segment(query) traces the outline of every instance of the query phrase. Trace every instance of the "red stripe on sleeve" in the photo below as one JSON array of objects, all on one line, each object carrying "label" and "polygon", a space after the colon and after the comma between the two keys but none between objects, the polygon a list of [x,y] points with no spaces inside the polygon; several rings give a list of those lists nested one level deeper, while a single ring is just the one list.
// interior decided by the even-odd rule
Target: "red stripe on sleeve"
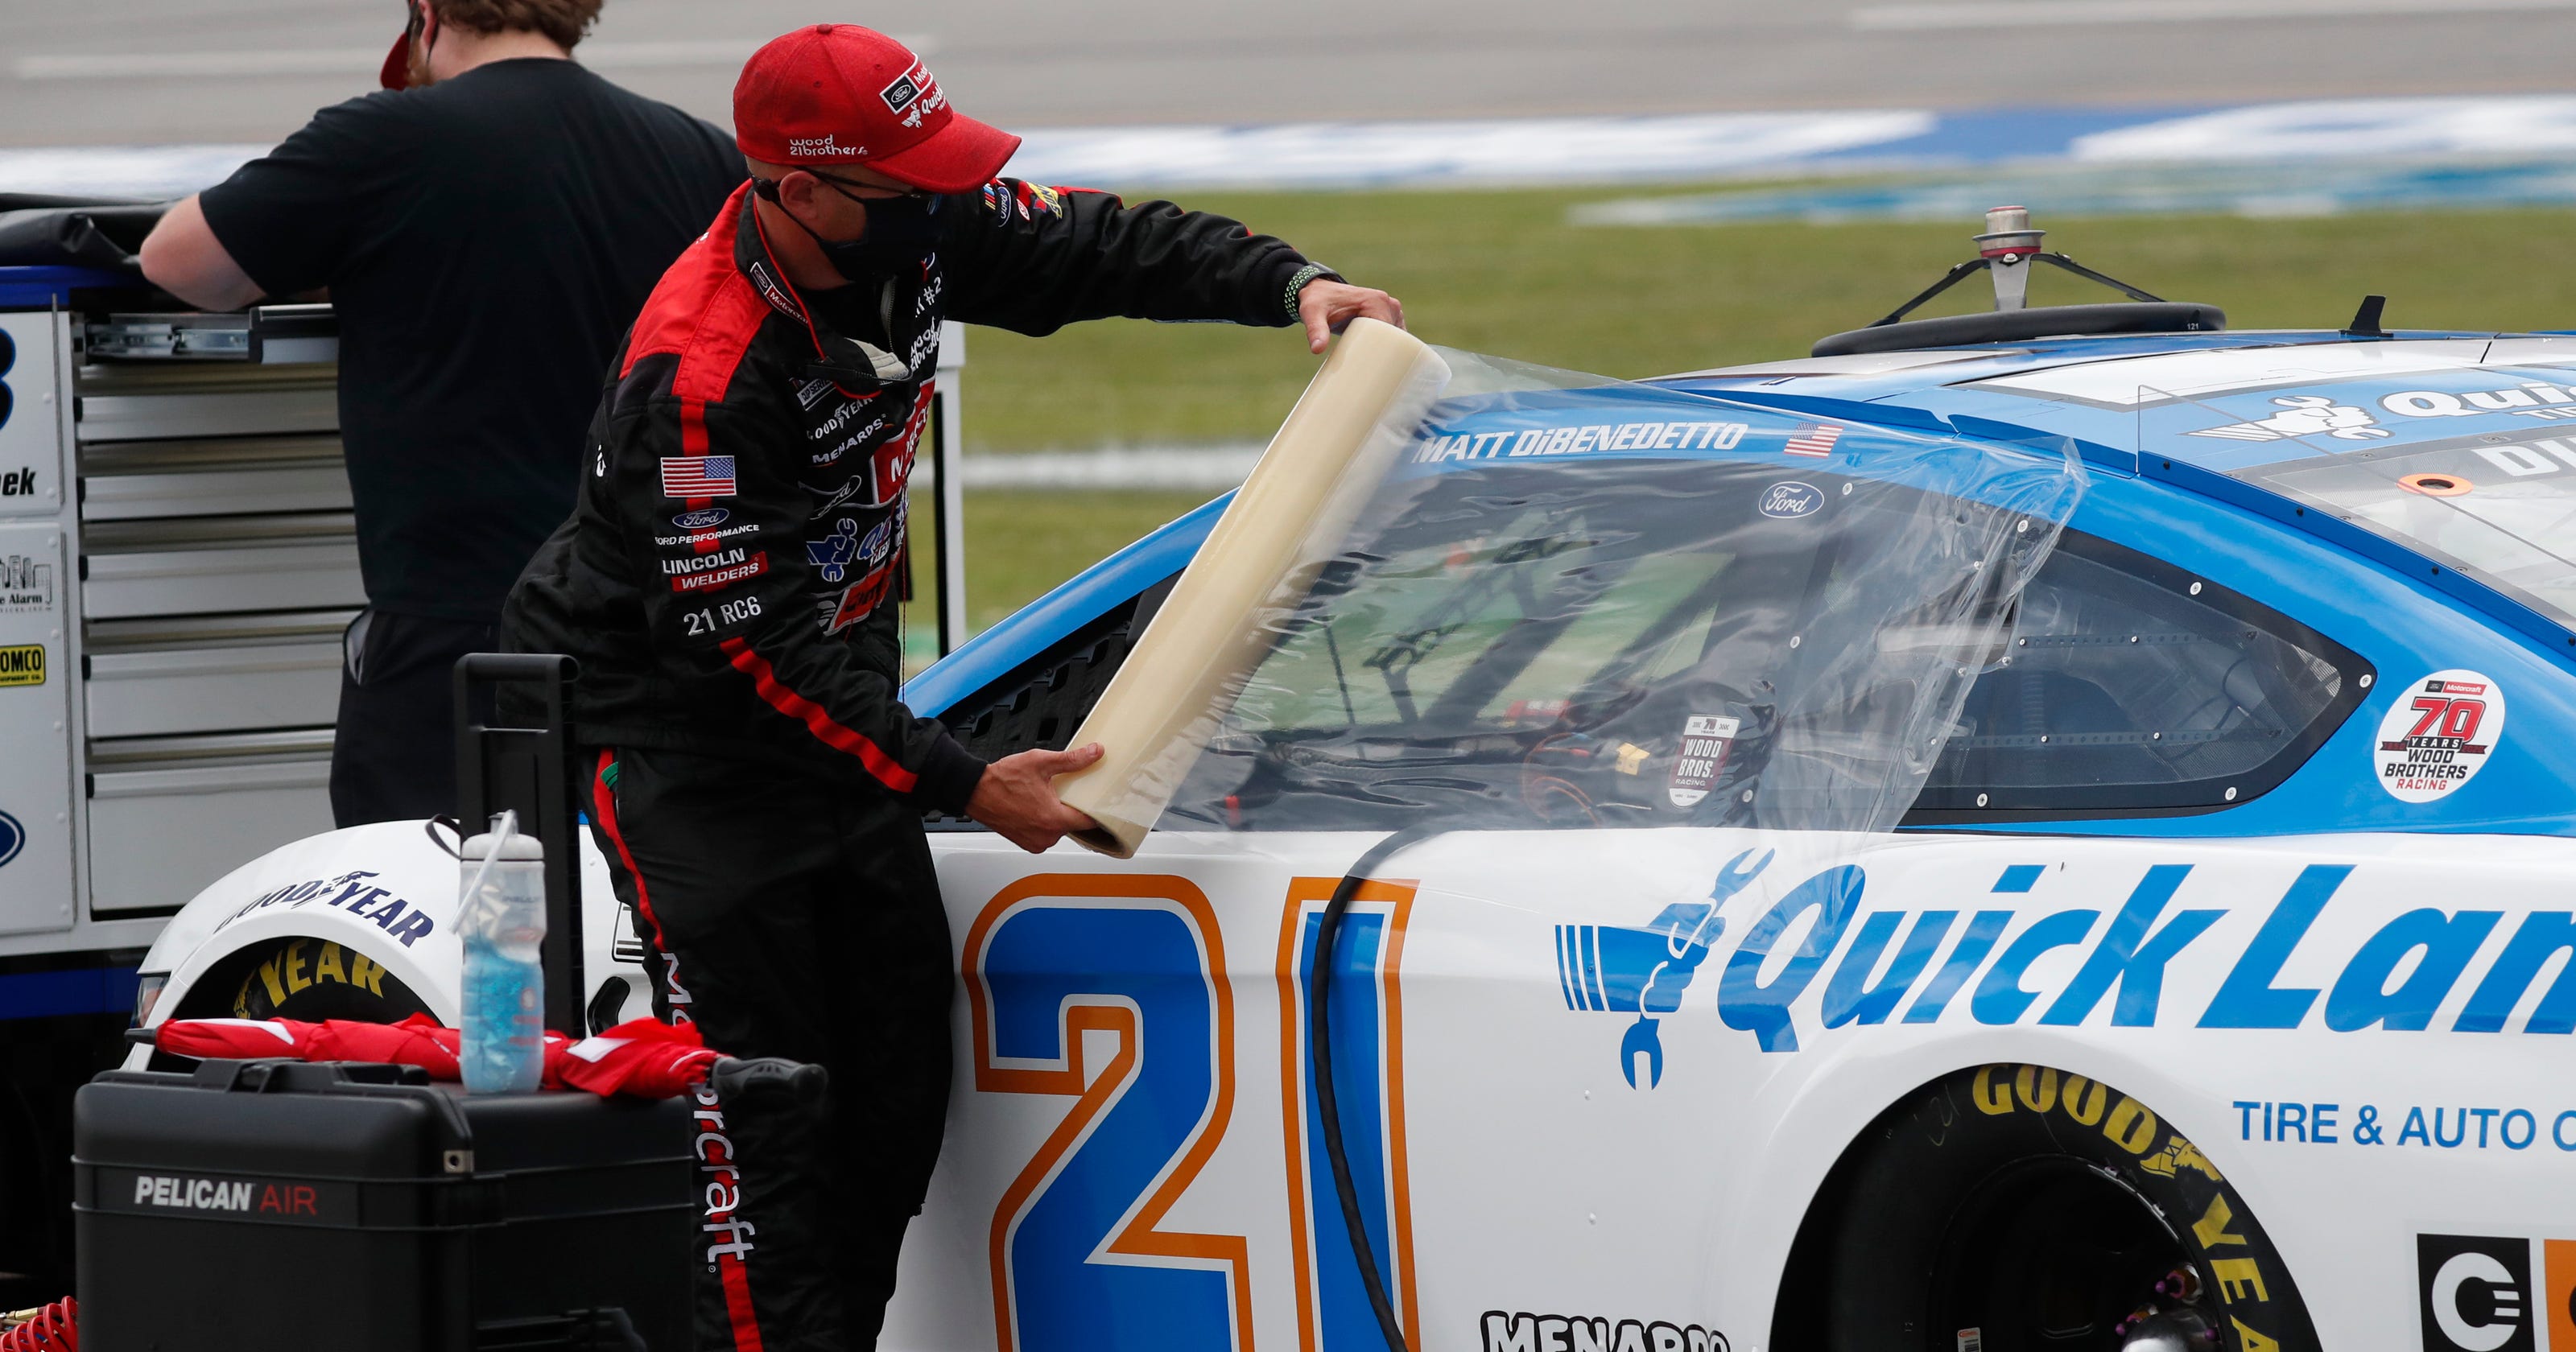
[{"label": "red stripe on sleeve", "polygon": [[704,456],[708,454],[709,442],[705,419],[706,401],[702,398],[682,396],[680,413],[683,454],[689,456]]},{"label": "red stripe on sleeve", "polygon": [[738,637],[723,640],[720,645],[732,666],[753,678],[759,697],[781,713],[804,724],[814,736],[837,749],[858,757],[870,774],[895,793],[910,793],[918,777],[887,755],[873,741],[833,720],[825,709],[780,683],[770,663],[751,648],[747,641]]},{"label": "red stripe on sleeve", "polygon": [[663,938],[659,922],[650,902],[644,876],[636,864],[626,843],[616,815],[613,793],[607,782],[607,773],[615,763],[615,751],[603,748],[596,763],[591,787],[594,818],[600,825],[614,847],[621,863],[634,883],[638,910],[652,932],[652,940],[656,950],[667,955],[670,950]]}]

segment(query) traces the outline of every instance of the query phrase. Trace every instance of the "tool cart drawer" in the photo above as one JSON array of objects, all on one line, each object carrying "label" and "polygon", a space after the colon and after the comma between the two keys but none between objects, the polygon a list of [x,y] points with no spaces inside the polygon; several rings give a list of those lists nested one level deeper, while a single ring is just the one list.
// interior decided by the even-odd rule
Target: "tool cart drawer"
[{"label": "tool cart drawer", "polygon": [[322,433],[338,430],[336,370],[328,365],[285,366],[97,365],[82,366],[76,374],[76,434],[81,444],[151,439]]},{"label": "tool cart drawer", "polygon": [[84,447],[79,460],[82,479],[81,512],[84,521],[121,521],[147,518],[349,510],[351,499],[341,444],[336,435],[113,443]]},{"label": "tool cart drawer", "polygon": [[86,695],[89,736],[107,738],[326,726],[335,719],[342,661],[341,634],[357,612],[339,610],[276,615],[218,616],[187,620],[94,621],[88,634]]},{"label": "tool cart drawer", "polygon": [[298,731],[90,742],[91,909],[99,915],[174,909],[241,864],[288,842],[331,830],[334,824],[327,794],[332,732],[328,727]]},{"label": "tool cart drawer", "polygon": [[92,619],[356,607],[365,604],[351,515],[325,512],[268,516],[97,523],[85,533],[87,576],[82,587],[86,613]]}]

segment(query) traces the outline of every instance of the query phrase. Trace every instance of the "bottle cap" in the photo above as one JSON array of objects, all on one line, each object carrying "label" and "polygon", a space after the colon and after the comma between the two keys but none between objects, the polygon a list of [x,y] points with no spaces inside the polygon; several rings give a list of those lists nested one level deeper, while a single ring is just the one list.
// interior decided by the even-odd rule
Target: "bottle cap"
[{"label": "bottle cap", "polygon": [[498,858],[504,861],[538,861],[544,858],[541,842],[533,836],[514,833],[503,838],[485,832],[468,838],[460,846],[460,856],[467,863],[478,863],[491,856],[496,839],[501,843]]}]

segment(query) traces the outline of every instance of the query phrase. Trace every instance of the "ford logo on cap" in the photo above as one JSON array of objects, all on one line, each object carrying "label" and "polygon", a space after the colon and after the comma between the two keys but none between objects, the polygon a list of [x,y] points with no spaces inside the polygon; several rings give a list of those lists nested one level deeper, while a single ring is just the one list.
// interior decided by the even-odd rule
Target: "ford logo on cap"
[{"label": "ford logo on cap", "polygon": [[0,812],[0,866],[4,866],[18,855],[26,840],[25,831],[17,819],[5,812]]},{"label": "ford logo on cap", "polygon": [[671,518],[674,526],[687,530],[701,530],[719,526],[729,519],[730,514],[727,509],[712,507],[682,513]]},{"label": "ford logo on cap", "polygon": [[1765,516],[1780,519],[1794,519],[1808,516],[1821,509],[1826,497],[1819,489],[1804,482],[1786,481],[1767,486],[1763,491],[1758,510]]}]

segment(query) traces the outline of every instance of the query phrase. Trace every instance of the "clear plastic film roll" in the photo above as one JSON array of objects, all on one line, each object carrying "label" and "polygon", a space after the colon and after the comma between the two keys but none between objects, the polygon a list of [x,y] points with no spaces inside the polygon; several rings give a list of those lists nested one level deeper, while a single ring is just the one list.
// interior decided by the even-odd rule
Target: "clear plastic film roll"
[{"label": "clear plastic film roll", "polygon": [[[1426,376],[1382,380],[1373,424],[1335,433],[1343,454],[1294,546],[1268,545],[1230,616],[1208,599],[1176,611],[1193,578],[1241,566],[1229,528],[1261,482],[1248,483],[1075,740],[1107,744],[1111,758],[1152,772],[1127,785],[1068,780],[1067,801],[1100,816],[1128,853],[1147,826],[1230,831],[1705,826],[1867,831],[1891,829],[1920,792],[1980,673],[2007,662],[2016,602],[2082,495],[2083,476],[2067,442],[2023,443],[1860,423],[1441,350],[1436,398]],[[1186,651],[1185,680],[1139,674],[1133,689],[1175,698],[1148,718],[1121,706],[1131,671]],[[1267,472],[1334,377],[1329,364],[1261,466]],[[1157,739],[1122,747],[1112,740],[1149,727]]]},{"label": "clear plastic film roll", "polygon": [[1429,347],[1398,328],[1361,318],[1348,327],[1070,744],[1100,743],[1107,753],[1094,767],[1058,781],[1063,801],[1089,814],[1098,826],[1074,837],[1088,848],[1120,858],[1133,856],[1278,630],[1301,602],[1320,564],[1336,550],[1448,380],[1449,371]]}]

